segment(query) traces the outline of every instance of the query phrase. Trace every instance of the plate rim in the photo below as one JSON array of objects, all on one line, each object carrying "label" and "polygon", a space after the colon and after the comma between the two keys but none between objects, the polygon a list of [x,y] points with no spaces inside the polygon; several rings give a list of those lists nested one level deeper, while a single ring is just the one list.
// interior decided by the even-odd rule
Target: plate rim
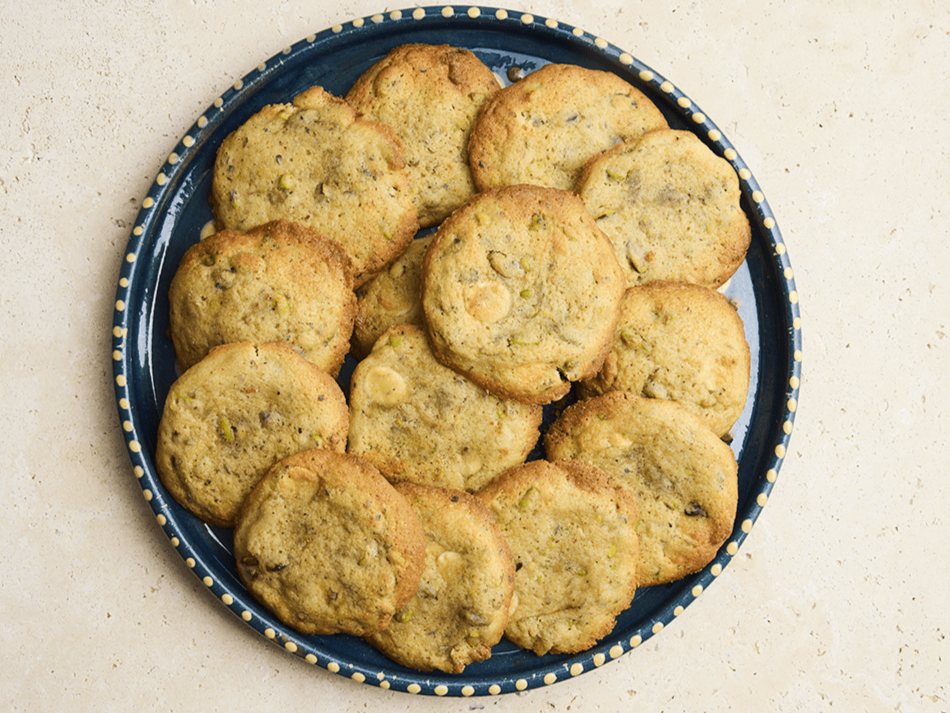
[{"label": "plate rim", "polygon": [[[723,133],[681,89],[621,48],[577,27],[529,12],[477,5],[459,7],[436,5],[387,11],[336,24],[303,39],[277,53],[233,83],[198,117],[163,163],[142,202],[123,255],[113,310],[112,333],[112,373],[120,425],[133,473],[161,529],[185,564],[227,609],[266,638],[307,662],[337,674],[386,689],[440,696],[494,695],[522,691],[569,679],[623,656],[666,627],[715,580],[736,554],[768,500],[785,457],[793,428],[801,387],[802,336],[798,294],[787,250],[773,213],[752,172]],[[771,265],[783,279],[776,289],[784,299],[787,357],[784,368],[777,370],[785,376],[785,409],[763,471],[751,495],[756,497],[747,510],[738,512],[732,535],[702,571],[690,576],[691,588],[665,604],[656,615],[636,633],[621,640],[608,636],[586,651],[524,672],[486,676],[414,672],[393,663],[396,673],[326,654],[307,638],[278,623],[243,587],[235,588],[215,577],[219,570],[179,534],[183,531],[145,448],[131,391],[130,375],[134,373],[131,326],[134,316],[129,308],[139,251],[146,246],[165,202],[188,163],[227,116],[227,110],[260,87],[290,58],[352,31],[385,31],[394,23],[427,23],[438,25],[457,21],[503,30],[507,28],[540,32],[598,54],[598,58],[634,75],[658,97],[738,173],[741,190],[771,251]]]}]

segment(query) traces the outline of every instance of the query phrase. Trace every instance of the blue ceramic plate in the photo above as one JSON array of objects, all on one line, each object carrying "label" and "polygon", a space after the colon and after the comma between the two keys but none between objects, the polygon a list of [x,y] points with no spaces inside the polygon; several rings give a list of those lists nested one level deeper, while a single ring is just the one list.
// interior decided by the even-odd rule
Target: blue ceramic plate
[{"label": "blue ceramic plate", "polygon": [[[430,7],[387,12],[336,26],[304,39],[258,66],[214,101],[170,153],[143,202],[122,261],[113,322],[113,369],[121,426],[135,474],[159,524],[189,568],[239,620],[306,662],[371,685],[416,693],[457,696],[492,695],[540,687],[574,677],[618,658],[667,626],[710,585],[733,558],[767,500],[784,457],[795,414],[800,383],[801,338],[798,300],[785,247],[770,208],[746,165],[712,121],[680,89],[624,51],[583,30],[530,14],[480,7]],[[289,630],[249,595],[237,577],[232,555],[230,531],[208,527],[181,508],[164,490],[153,464],[157,429],[166,394],[177,376],[173,346],[168,338],[168,286],[181,257],[212,219],[208,201],[214,156],[222,139],[266,104],[284,102],[314,84],[343,96],[361,73],[395,46],[411,42],[446,43],[472,50],[506,82],[512,67],[529,72],[549,62],[571,63],[616,73],[638,87],[662,109],[672,127],[690,130],[733,165],[740,177],[743,206],[754,229],[748,257],[725,291],[738,303],[753,357],[749,398],[731,444],[739,460],[739,506],[734,531],[713,562],[699,573],[668,585],[641,589],[610,635],[583,654],[537,656],[502,640],[489,660],[471,665],[462,675],[424,674],[398,666],[356,638],[345,636],[303,636]],[[348,362],[340,375],[344,388],[353,365]]]}]

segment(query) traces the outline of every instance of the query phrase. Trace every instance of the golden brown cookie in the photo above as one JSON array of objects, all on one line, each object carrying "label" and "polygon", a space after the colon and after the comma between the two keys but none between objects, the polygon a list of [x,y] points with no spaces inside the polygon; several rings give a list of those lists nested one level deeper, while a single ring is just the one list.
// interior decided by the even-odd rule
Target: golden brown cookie
[{"label": "golden brown cookie", "polygon": [[479,193],[443,223],[425,254],[422,273],[425,318],[437,358],[500,397],[541,404],[558,399],[569,391],[571,382],[594,376],[610,348],[625,282],[610,245],[578,199],[570,192],[534,186],[512,186]]},{"label": "golden brown cookie", "polygon": [[508,612],[514,589],[514,567],[510,549],[487,508],[475,497],[457,490],[400,483],[395,488],[407,498],[420,520],[426,541],[425,567],[415,596],[397,612],[386,629],[369,637],[368,641],[388,657],[405,666],[424,671],[436,669],[450,673],[461,673],[468,664],[490,658],[492,646],[501,639],[508,621]]},{"label": "golden brown cookie", "polygon": [[231,527],[246,496],[274,462],[298,451],[319,447],[343,452],[348,428],[348,413],[343,393],[335,380],[284,344],[240,342],[219,346],[175,381],[168,393],[158,431],[156,466],[163,483],[175,499],[196,516],[213,525]]},{"label": "golden brown cookie", "polygon": [[411,179],[413,199],[422,227],[437,225],[476,191],[468,163],[468,141],[474,121],[480,107],[500,86],[491,70],[470,51],[446,45],[409,44],[396,47],[361,76],[345,97],[359,113],[393,127],[404,143],[406,151],[407,171]]},{"label": "golden brown cookie", "polygon": [[581,396],[594,396],[611,391],[630,391],[645,397],[674,401],[703,418],[718,436],[725,436],[744,410],[749,384],[750,354],[742,320],[729,300],[719,292],[689,283],[656,281],[628,289],[621,306],[620,316],[612,347],[600,372],[593,378],[580,384]]},{"label": "golden brown cookie", "polygon": [[234,533],[234,553],[238,574],[250,592],[286,624],[305,634],[348,633],[362,637],[384,629],[416,591],[425,561],[425,543],[419,521],[409,504],[370,464],[354,456],[323,450],[307,450],[278,462],[253,490],[240,514]]},{"label": "golden brown cookie", "polygon": [[659,129],[627,142],[590,161],[577,184],[576,191],[611,241],[630,285],[642,284],[654,280],[682,280],[714,288],[724,284],[743,262],[751,237],[750,224],[740,205],[738,177],[729,163],[716,155],[691,132]]},{"label": "golden brown cookie", "polygon": [[668,125],[662,114],[647,97],[629,83],[612,73],[564,64],[548,64],[494,94],[484,105],[473,129],[469,145],[469,158],[478,190],[504,185],[531,184],[569,190],[573,189],[584,165],[591,157],[627,139],[638,137],[648,130]]},{"label": "golden brown cookie", "polygon": [[501,472],[523,462],[537,442],[542,414],[541,407],[500,399],[436,360],[432,354],[424,330],[413,325],[399,325],[386,331],[369,354],[354,370],[350,384],[350,425],[348,451],[362,456],[374,463],[390,481],[405,481],[470,491],[477,489]]},{"label": "golden brown cookie", "polygon": [[414,240],[406,251],[386,270],[364,285],[358,292],[358,304],[352,343],[352,352],[359,360],[368,354],[377,340],[387,328],[400,324],[425,325],[421,297],[421,267],[424,254],[432,238],[431,234]]},{"label": "golden brown cookie", "polygon": [[670,401],[641,398],[629,392],[611,392],[602,396],[581,401],[567,408],[547,432],[544,442],[549,459],[573,458],[597,466],[612,475],[617,483],[635,493],[640,509],[640,521],[637,528],[640,539],[639,586],[667,583],[699,570],[712,560],[733,529],[737,504],[737,464],[733,453],[699,417]]},{"label": "golden brown cookie", "polygon": [[268,105],[224,139],[216,156],[212,187],[212,204],[218,228],[246,230],[280,218],[309,225],[341,245],[353,262],[356,287],[372,277],[404,251],[418,228],[417,213],[412,203],[403,145],[391,127],[358,116],[351,105],[315,86],[295,97],[292,104]]},{"label": "golden brown cookie", "polygon": [[198,362],[215,346],[240,341],[285,342],[326,372],[336,375],[348,350],[356,311],[356,302],[349,260],[339,246],[306,227],[285,221],[275,221],[246,232],[227,230],[209,237],[192,246],[182,259],[169,290],[170,332],[182,372]]},{"label": "golden brown cookie", "polygon": [[575,460],[554,462],[534,461],[505,473],[476,494],[487,505],[510,546],[515,560],[515,592],[505,636],[515,643],[540,655],[548,653],[575,653],[589,648],[612,630],[617,616],[628,607],[636,591],[639,544],[636,529],[638,507],[635,498],[599,469]]}]

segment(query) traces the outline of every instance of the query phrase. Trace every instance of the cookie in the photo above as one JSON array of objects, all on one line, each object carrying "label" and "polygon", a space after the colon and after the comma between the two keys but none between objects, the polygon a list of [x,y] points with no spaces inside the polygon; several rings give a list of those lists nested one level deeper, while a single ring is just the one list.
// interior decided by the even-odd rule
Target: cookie
[{"label": "cookie", "polygon": [[612,630],[617,616],[629,606],[636,591],[639,541],[636,531],[638,508],[635,498],[620,487],[603,471],[577,461],[534,461],[507,472],[476,494],[488,507],[511,548],[515,563],[515,592],[505,636],[518,645],[541,655],[548,653],[575,653],[589,648]]},{"label": "cookie", "polygon": [[496,93],[486,101],[475,123],[469,145],[469,158],[476,185],[481,190],[503,185],[532,184],[567,190],[573,190],[586,162],[592,157],[627,139],[638,137],[650,129],[668,126],[663,115],[647,97],[629,83],[612,73],[564,64],[548,64]]},{"label": "cookie", "polygon": [[500,88],[494,73],[470,51],[446,45],[410,44],[396,47],[360,77],[345,97],[359,113],[393,127],[403,141],[406,151],[407,171],[411,179],[413,199],[422,228],[437,225],[476,191],[468,160],[468,140],[478,111],[487,98]]},{"label": "cookie", "polygon": [[737,506],[737,465],[732,450],[718,438],[702,419],[673,402],[639,397],[629,392],[611,392],[602,396],[578,402],[567,408],[547,432],[544,443],[548,459],[574,458],[604,469],[621,485],[635,493],[640,509],[640,520],[637,529],[640,539],[639,586],[667,583],[699,570],[711,561],[732,530]]},{"label": "cookie", "polygon": [[590,161],[578,182],[576,191],[611,241],[631,286],[655,280],[688,281],[714,288],[724,284],[743,262],[751,239],[750,224],[741,207],[738,177],[729,163],[716,155],[691,132],[662,129],[646,133],[641,138],[629,141]]},{"label": "cookie", "polygon": [[285,221],[276,221],[246,232],[227,230],[206,238],[190,248],[180,263],[169,290],[170,333],[182,372],[197,363],[215,346],[239,341],[286,342],[323,371],[336,375],[348,350],[356,312],[356,303],[349,260],[339,246],[306,227]]},{"label": "cookie", "polygon": [[392,482],[405,481],[470,491],[477,489],[504,470],[523,462],[538,440],[542,407],[497,398],[461,375],[439,363],[432,354],[423,328],[410,325],[399,325],[386,331],[369,355],[357,365],[350,382],[350,423],[348,451],[362,456],[378,467]]},{"label": "cookie", "polygon": [[412,202],[403,145],[391,127],[358,116],[350,104],[314,86],[293,99],[293,103],[266,106],[223,140],[217,154],[213,172],[211,199],[217,225],[221,229],[247,230],[280,218],[308,225],[341,245],[354,265],[354,283],[357,287],[377,273],[405,250],[419,226]]},{"label": "cookie", "polygon": [[244,499],[269,468],[280,458],[314,447],[344,451],[348,426],[348,412],[343,392],[332,377],[302,357],[286,344],[241,342],[219,346],[178,378],[169,390],[158,430],[156,464],[160,479],[173,497],[192,513],[213,526],[232,527]]},{"label": "cookie", "polygon": [[437,358],[500,397],[531,403],[547,403],[566,395],[572,382],[591,377],[600,369],[614,333],[625,280],[610,245],[579,200],[570,192],[534,186],[511,186],[479,193],[442,224],[426,253],[422,271],[424,315]]},{"label": "cookie", "polygon": [[436,669],[449,673],[461,673],[468,664],[490,658],[492,646],[500,640],[506,628],[515,575],[511,551],[490,513],[480,500],[462,491],[400,483],[395,488],[406,497],[419,519],[425,536],[425,565],[416,595],[394,616],[387,629],[368,637],[367,641],[391,659],[404,666],[423,671]]},{"label": "cookie", "polygon": [[416,592],[425,560],[425,543],[420,523],[409,504],[367,461],[345,454],[316,449],[295,454],[275,464],[248,497],[234,532],[234,553],[238,574],[249,591],[287,625],[304,634],[347,633],[363,637],[384,629]]},{"label": "cookie", "polygon": [[742,320],[729,300],[719,292],[689,283],[656,281],[628,289],[621,305],[620,318],[610,351],[601,370],[594,378],[581,383],[579,391],[582,396],[595,396],[611,391],[630,391],[645,397],[671,400],[702,417],[717,435],[725,437],[744,409],[749,386],[750,354]]},{"label": "cookie", "polygon": [[424,253],[433,238],[431,234],[414,240],[406,251],[385,271],[359,289],[357,312],[352,340],[352,353],[360,360],[369,353],[376,341],[386,329],[399,324],[425,325],[421,299],[421,269]]}]

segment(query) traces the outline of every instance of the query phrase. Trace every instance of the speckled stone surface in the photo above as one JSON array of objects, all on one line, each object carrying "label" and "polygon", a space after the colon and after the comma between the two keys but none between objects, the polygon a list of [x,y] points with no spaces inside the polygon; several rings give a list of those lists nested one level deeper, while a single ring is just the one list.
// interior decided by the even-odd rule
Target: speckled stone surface
[{"label": "speckled stone surface", "polygon": [[555,685],[499,697],[442,699],[383,690],[311,666],[244,626],[189,570],[160,529],[131,470],[114,401],[110,347],[115,288],[126,243],[143,198],[179,138],[222,90],[286,46],[330,26],[393,9],[362,0],[334,4],[171,1],[152,5],[116,0],[85,6],[38,0],[0,19],[0,247],[0,568],[0,708],[7,710],[306,710],[318,700],[321,710],[462,711],[949,711],[950,701],[947,599],[950,483],[946,477],[950,357],[950,251],[945,232],[950,213],[950,142],[940,114],[950,103],[950,10],[941,3],[871,4],[856,13],[843,3],[631,3],[616,0],[504,4],[513,12],[531,12],[583,28],[627,51],[675,82],[717,122],[755,174],[778,221],[795,270],[804,342],[802,390],[789,450],[770,500],[729,568],[664,631],[613,662]]}]

